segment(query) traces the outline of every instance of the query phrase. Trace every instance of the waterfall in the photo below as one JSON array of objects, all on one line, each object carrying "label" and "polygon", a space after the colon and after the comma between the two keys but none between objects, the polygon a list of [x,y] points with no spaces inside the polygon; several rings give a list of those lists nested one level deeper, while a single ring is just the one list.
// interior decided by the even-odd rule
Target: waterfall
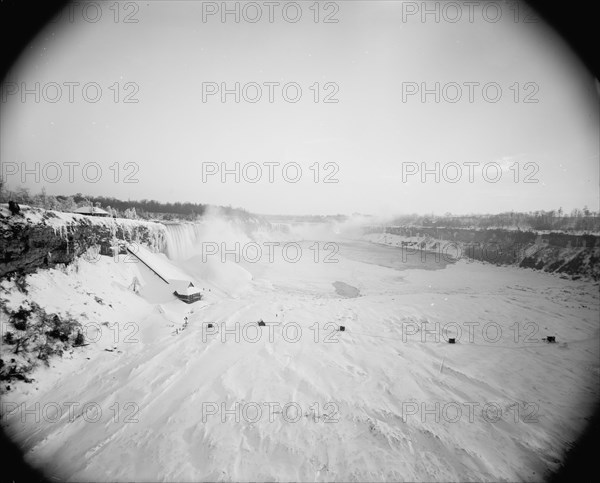
[{"label": "waterfall", "polygon": [[239,250],[239,247],[248,242],[280,239],[282,234],[289,233],[289,226],[285,224],[259,226],[255,223],[242,220],[212,217],[206,218],[201,222],[191,223],[182,222],[177,223],[164,223],[166,230],[166,244],[165,253],[170,260],[186,260],[197,255],[201,255],[206,243],[210,244],[219,250]]},{"label": "waterfall", "polygon": [[200,253],[201,247],[199,246],[203,231],[203,225],[198,223],[165,223],[166,231],[166,254],[170,260],[181,260],[189,258]]}]

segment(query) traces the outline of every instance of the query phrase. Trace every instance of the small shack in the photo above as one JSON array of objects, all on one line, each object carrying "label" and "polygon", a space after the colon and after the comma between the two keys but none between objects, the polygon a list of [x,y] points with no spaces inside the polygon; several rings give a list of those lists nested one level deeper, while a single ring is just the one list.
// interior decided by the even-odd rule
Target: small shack
[{"label": "small shack", "polygon": [[100,208],[91,206],[85,206],[75,210],[74,213],[86,215],[91,216],[108,217],[112,216],[108,212]]},{"label": "small shack", "polygon": [[175,282],[171,281],[171,284],[175,285],[176,289],[173,293],[176,297],[185,302],[189,304],[201,300],[202,298],[201,290],[194,286],[192,282],[188,282],[180,281]]}]

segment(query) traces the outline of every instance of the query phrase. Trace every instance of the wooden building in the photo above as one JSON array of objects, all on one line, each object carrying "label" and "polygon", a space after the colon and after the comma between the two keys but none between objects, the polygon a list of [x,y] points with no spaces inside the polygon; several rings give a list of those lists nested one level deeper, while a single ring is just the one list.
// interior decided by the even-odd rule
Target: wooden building
[{"label": "wooden building", "polygon": [[[201,300],[202,298],[201,290],[194,286],[192,282],[187,282],[183,283],[177,283],[175,291],[173,293],[176,297],[185,302],[189,304]],[[170,282],[172,284],[174,283]]]}]

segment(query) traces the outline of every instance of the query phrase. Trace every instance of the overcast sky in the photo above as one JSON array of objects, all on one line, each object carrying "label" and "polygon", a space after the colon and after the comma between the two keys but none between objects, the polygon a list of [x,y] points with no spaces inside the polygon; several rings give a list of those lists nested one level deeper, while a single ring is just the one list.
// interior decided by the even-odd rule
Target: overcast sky
[{"label": "overcast sky", "polygon": [[[223,23],[219,12],[207,15],[222,2],[178,1],[121,2],[118,11],[112,2],[98,2],[102,16],[94,23],[97,7],[74,6],[72,22],[67,11],[39,35],[5,81],[0,117],[0,154],[9,188],[26,186],[36,193],[44,186],[49,194],[84,194],[230,205],[265,214],[408,213],[474,213],[550,209],[599,208],[599,147],[598,90],[593,78],[576,60],[557,35],[502,1],[495,10],[476,3],[472,11],[460,1],[460,10],[440,7],[439,23],[433,13],[422,19],[423,2],[369,1],[321,2],[316,23],[314,2],[298,2],[303,17],[292,23],[299,10],[282,2],[273,7],[273,22],[269,22],[269,6],[262,1],[240,10],[239,24],[231,13]],[[203,98],[203,83],[233,88],[236,82],[262,85],[262,99],[252,104],[257,91],[250,84],[237,104],[232,93],[222,101],[219,93]],[[220,172],[203,180],[203,171],[222,167],[233,170],[240,162],[240,183],[230,173],[222,183]],[[286,102],[280,86],[296,82],[303,90],[297,102]],[[434,170],[439,162],[441,179],[402,174],[423,167]],[[422,82],[431,89],[440,84],[439,103],[433,93],[421,98]],[[30,173],[22,184],[21,168],[34,170],[40,165],[40,180]],[[23,87],[33,90],[40,82],[40,100],[31,94],[21,97]],[[303,170],[298,183],[285,181],[297,176],[293,163],[297,163]],[[252,162],[263,168],[259,182],[248,182],[259,174]],[[101,175],[89,164],[83,172],[84,163],[99,163]],[[272,104],[266,82],[274,82]],[[455,83],[462,89],[462,99],[452,103],[458,92]],[[298,93],[291,86],[286,92],[290,100]],[[251,23],[259,6],[263,18]],[[73,83],[73,102],[69,102],[69,83]],[[98,101],[95,86],[103,89]],[[323,103],[326,96],[338,103]],[[491,22],[499,10],[503,17]]]}]

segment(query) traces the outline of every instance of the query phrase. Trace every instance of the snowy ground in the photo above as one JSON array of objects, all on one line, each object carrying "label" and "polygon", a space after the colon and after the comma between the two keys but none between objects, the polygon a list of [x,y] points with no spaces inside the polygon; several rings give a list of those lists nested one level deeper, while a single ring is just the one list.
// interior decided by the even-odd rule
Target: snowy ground
[{"label": "snowy ground", "polygon": [[[446,265],[399,264],[394,249],[356,242],[341,246],[334,263],[315,262],[311,242],[304,242],[301,260],[292,264],[276,256],[274,262],[228,264],[196,257],[178,264],[204,291],[204,301],[189,306],[175,299],[165,284],[141,263],[117,263],[105,257],[95,264],[79,260],[79,269],[51,270],[29,276],[30,297],[48,310],[77,314],[99,340],[34,373],[34,384],[18,383],[3,398],[3,427],[25,452],[27,460],[55,478],[71,480],[144,481],[250,480],[359,481],[541,480],[558,467],[566,451],[585,426],[598,395],[599,317],[598,286],[527,270],[462,261]],[[134,276],[142,283],[139,295],[129,289]],[[13,291],[10,304],[18,307],[22,297]],[[555,335],[555,345],[541,339]],[[456,337],[457,344],[447,344],[447,337]],[[188,326],[177,333],[187,315]],[[260,318],[268,325],[257,327]]]}]

